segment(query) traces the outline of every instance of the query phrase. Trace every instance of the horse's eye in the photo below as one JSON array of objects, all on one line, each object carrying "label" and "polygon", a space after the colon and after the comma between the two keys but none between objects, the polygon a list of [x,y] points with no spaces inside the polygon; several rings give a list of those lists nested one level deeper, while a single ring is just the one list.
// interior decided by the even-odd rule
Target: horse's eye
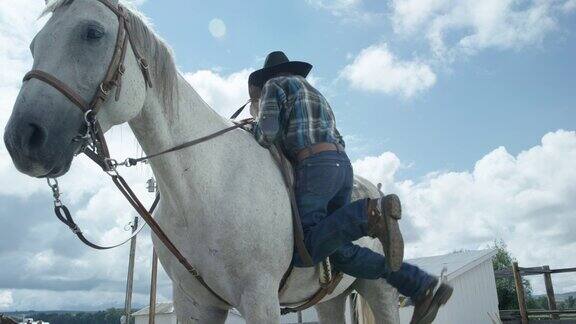
[{"label": "horse's eye", "polygon": [[100,28],[96,26],[88,26],[85,33],[85,39],[90,40],[97,40],[101,38],[104,34],[104,31]]}]

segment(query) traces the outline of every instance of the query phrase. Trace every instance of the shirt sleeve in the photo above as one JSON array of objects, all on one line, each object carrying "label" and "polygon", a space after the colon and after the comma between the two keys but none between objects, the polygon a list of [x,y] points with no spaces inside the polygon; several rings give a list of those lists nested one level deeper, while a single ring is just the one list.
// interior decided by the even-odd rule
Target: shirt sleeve
[{"label": "shirt sleeve", "polygon": [[281,112],[286,103],[286,95],[284,91],[276,81],[270,79],[263,88],[259,106],[259,116],[253,130],[256,139],[260,145],[267,148],[274,144],[279,135],[281,126]]}]

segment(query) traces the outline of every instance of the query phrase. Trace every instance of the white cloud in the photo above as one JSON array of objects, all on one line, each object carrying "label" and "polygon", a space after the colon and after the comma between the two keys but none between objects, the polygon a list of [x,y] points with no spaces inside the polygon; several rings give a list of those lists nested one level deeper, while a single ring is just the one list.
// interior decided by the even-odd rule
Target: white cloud
[{"label": "white cloud", "polygon": [[[403,201],[404,213],[402,222],[407,236],[418,238],[408,241],[407,251],[408,257],[446,253],[463,248],[474,249],[485,247],[495,239],[503,239],[520,264],[526,266],[536,266],[548,264],[554,268],[574,266],[573,252],[576,247],[573,234],[576,230],[576,170],[573,166],[576,156],[576,132],[560,131],[544,135],[541,144],[514,156],[501,147],[489,153],[477,162],[472,171],[432,173],[420,181],[398,181],[394,177],[400,165],[399,159],[392,153],[386,153],[378,157],[365,158],[354,163],[355,171],[376,183],[383,182],[386,192],[397,192]],[[558,292],[575,290],[576,280],[565,278],[562,285],[557,287]],[[535,287],[541,291],[542,286],[539,282]]]},{"label": "white cloud", "polygon": [[[221,75],[220,73],[208,70],[202,70],[191,73],[185,73],[184,77],[195,89],[208,104],[221,115],[227,118],[248,100],[248,77],[251,72],[248,68],[240,71],[232,73],[228,75]],[[248,109],[246,109],[240,117],[247,117]]]},{"label": "white cloud", "polygon": [[419,93],[432,87],[436,82],[436,76],[432,70],[427,64],[417,61],[403,61],[397,58],[388,48],[387,44],[377,44],[364,49],[360,53],[351,64],[347,65],[341,72],[341,76],[350,82],[352,87],[357,89],[376,92],[381,92],[387,94],[398,94],[407,98],[412,97]]},{"label": "white cloud", "polygon": [[[224,117],[228,118],[241,106],[249,99],[248,88],[248,78],[250,74],[255,69],[247,68],[228,74],[221,73],[220,69],[204,70],[193,72],[184,73],[184,77],[205,101],[214,110]],[[311,85],[320,89],[325,93],[330,92],[330,89],[325,87],[323,79],[315,76],[313,72],[306,78]],[[246,107],[244,111],[237,119],[250,117],[249,112],[249,107]]]},{"label": "white cloud", "polygon": [[394,153],[386,152],[378,156],[374,157],[372,156],[368,156],[355,161],[354,164],[354,171],[369,180],[375,184],[382,183],[384,192],[388,188],[386,187],[394,183],[394,176],[401,166],[400,160]]},{"label": "white cloud", "polygon": [[12,306],[13,302],[12,292],[7,290],[0,290],[0,310],[4,310],[3,309],[7,310]]},{"label": "white cloud", "polygon": [[307,0],[308,3],[314,6],[321,8],[333,10],[350,10],[357,7],[363,0]]},{"label": "white cloud", "polygon": [[380,14],[367,11],[362,8],[363,0],[305,0],[308,4],[316,8],[329,11],[330,13],[347,21],[350,21],[355,23],[359,21],[366,22],[372,21],[376,18],[380,17]]},{"label": "white cloud", "polygon": [[575,10],[576,10],[576,0],[567,0],[562,7],[562,9],[565,13],[569,13]]},{"label": "white cloud", "polygon": [[[367,10],[362,0],[306,0],[310,5],[329,11],[347,21],[351,17],[377,17],[381,20],[390,18],[395,33],[414,42],[422,40],[427,42],[431,51],[423,61],[399,61],[384,44],[375,44],[363,50],[352,65],[346,66],[344,75],[355,88],[386,93],[386,94],[399,93],[405,97],[410,97],[433,86],[436,80],[436,76],[430,67],[452,62],[459,58],[476,54],[486,49],[515,50],[542,45],[547,36],[559,32],[559,18],[576,11],[576,0],[487,0],[483,1],[469,0],[392,0],[389,5],[390,11],[386,13]],[[394,78],[387,78],[379,72],[393,72]],[[377,67],[374,63],[380,63]]]},{"label": "white cloud", "polygon": [[122,3],[128,4],[134,6],[140,6],[146,2],[148,0],[122,0]]},{"label": "white cloud", "polygon": [[545,37],[558,28],[558,19],[560,10],[563,6],[565,12],[571,11],[574,0],[562,1],[494,0],[477,1],[470,0],[393,0],[391,5],[393,26],[396,32],[411,37],[424,35],[428,40],[433,51],[438,57],[452,59],[461,54],[471,55],[488,48],[505,49],[518,49],[528,46],[541,44]]}]

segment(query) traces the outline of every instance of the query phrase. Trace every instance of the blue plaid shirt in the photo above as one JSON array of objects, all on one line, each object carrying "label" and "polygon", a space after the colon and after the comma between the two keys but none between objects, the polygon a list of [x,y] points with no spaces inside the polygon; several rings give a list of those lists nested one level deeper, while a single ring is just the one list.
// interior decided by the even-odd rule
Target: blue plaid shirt
[{"label": "blue plaid shirt", "polygon": [[336,127],[334,114],[329,104],[322,94],[314,88],[302,76],[281,76],[267,81],[263,88],[259,104],[260,109],[258,118],[253,130],[257,140],[263,147],[268,147],[276,143],[280,144],[284,151],[289,157],[293,157],[302,149],[321,142],[337,143],[345,146],[344,142]]}]

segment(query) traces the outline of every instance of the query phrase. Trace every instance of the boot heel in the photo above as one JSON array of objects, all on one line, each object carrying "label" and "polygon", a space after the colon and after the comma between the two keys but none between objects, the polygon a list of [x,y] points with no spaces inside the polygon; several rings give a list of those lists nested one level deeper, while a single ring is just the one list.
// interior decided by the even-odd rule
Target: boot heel
[{"label": "boot heel", "polygon": [[384,254],[389,271],[398,271],[401,267],[403,261],[404,251],[404,243],[398,222],[401,217],[401,205],[400,200],[397,195],[391,194],[379,199],[371,200],[368,203],[367,218],[368,216],[368,235],[379,239],[382,245]]},{"label": "boot heel", "polygon": [[384,206],[385,214],[387,214],[387,216],[391,217],[397,220],[401,219],[402,209],[400,200],[398,196],[394,194],[389,194],[383,198],[384,202]]},{"label": "boot heel", "polygon": [[383,212],[383,216],[387,231],[386,242],[384,246],[384,250],[388,265],[391,271],[398,271],[401,267],[403,261],[404,251],[404,243],[398,221],[401,217],[401,205],[399,197],[393,193],[382,198],[381,203],[381,208]]}]

